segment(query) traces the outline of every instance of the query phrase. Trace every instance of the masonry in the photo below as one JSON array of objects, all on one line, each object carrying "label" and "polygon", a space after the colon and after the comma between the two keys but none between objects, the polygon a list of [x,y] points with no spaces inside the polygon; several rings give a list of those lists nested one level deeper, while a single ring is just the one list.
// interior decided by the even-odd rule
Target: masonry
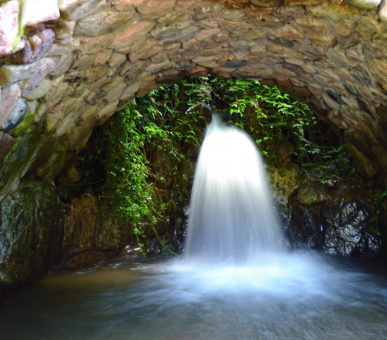
[{"label": "masonry", "polygon": [[209,74],[219,77],[235,77],[260,80],[263,84],[276,85],[296,98],[305,100],[316,113],[333,128],[337,136],[346,142],[358,169],[364,177],[379,181],[382,187],[387,185],[387,0],[292,0],[26,0],[0,0],[0,287],[30,281],[46,272],[50,266],[60,260],[63,229],[60,203],[55,190],[55,180],[73,161],[86,144],[94,128],[105,123],[117,110],[164,83],[176,81],[187,76],[201,76]]},{"label": "masonry", "polygon": [[[257,79],[263,83],[275,85],[304,100],[346,140],[358,168],[365,177],[385,177],[387,170],[387,20],[384,2],[374,1],[274,0],[67,0],[29,0],[22,2],[11,0],[0,5],[0,52],[1,56],[0,79],[1,93],[0,116],[0,158],[4,161],[0,174],[0,198],[15,190],[21,178],[28,174],[50,182],[85,145],[94,127],[105,123],[114,112],[128,104],[134,97],[143,95],[165,82],[175,81],[185,76],[199,76],[209,74],[221,77],[237,77]],[[7,163],[8,155],[15,151],[18,139],[33,132],[40,135],[16,166]]]}]

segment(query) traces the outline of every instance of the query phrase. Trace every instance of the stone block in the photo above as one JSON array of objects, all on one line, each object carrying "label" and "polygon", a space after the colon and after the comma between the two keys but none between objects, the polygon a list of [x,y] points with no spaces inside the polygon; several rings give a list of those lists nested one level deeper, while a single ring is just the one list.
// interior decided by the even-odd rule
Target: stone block
[{"label": "stone block", "polygon": [[385,58],[372,58],[369,64],[370,66],[370,71],[375,74],[379,75],[383,77],[387,77],[387,59]]},{"label": "stone block", "polygon": [[215,28],[208,28],[200,30],[199,32],[195,34],[194,38],[200,41],[201,40],[205,40],[210,38],[216,34],[220,33],[220,29],[217,27]]},{"label": "stone block", "polygon": [[4,86],[1,88],[0,113],[0,127],[4,124],[10,115],[21,95],[21,92],[19,87],[16,83],[11,85]]},{"label": "stone block", "polygon": [[164,50],[162,46],[147,45],[142,48],[132,53],[130,53],[129,58],[131,62],[135,62],[141,59],[144,60],[151,57],[156,54]]},{"label": "stone block", "polygon": [[169,70],[163,71],[157,74],[156,81],[156,82],[161,84],[162,83],[169,82],[167,83],[174,82],[175,82],[183,78],[184,76],[179,70],[171,69]]},{"label": "stone block", "polygon": [[134,8],[130,11],[122,11],[118,12],[115,8],[107,7],[100,11],[90,15],[78,21],[74,29],[74,36],[89,36],[94,37],[111,33],[117,31],[121,31],[131,23],[131,20],[134,16],[135,12]]},{"label": "stone block", "polygon": [[146,18],[153,19],[158,18],[166,14],[171,11],[174,7],[176,3],[176,0],[165,0],[161,1],[157,0],[147,0],[149,1],[144,1],[138,4],[137,6],[137,10]]},{"label": "stone block", "polygon": [[50,29],[46,29],[33,36],[29,36],[25,43],[25,45],[23,49],[10,56],[9,60],[14,64],[25,64],[32,63],[42,58],[45,54],[50,48],[53,42],[55,37],[55,33]]},{"label": "stone block", "polygon": [[52,85],[50,80],[46,79],[44,79],[40,85],[34,89],[32,91],[28,92],[23,91],[22,95],[23,97],[24,98],[30,101],[41,98],[42,97],[51,89]]},{"label": "stone block", "polygon": [[2,223],[0,227],[0,237],[2,244],[0,251],[0,269],[1,273],[0,286],[8,288],[13,288],[34,282],[45,274],[55,265],[59,262],[61,255],[61,244],[63,232],[63,225],[64,217],[60,199],[57,194],[55,186],[43,181],[23,181],[17,191],[5,197],[0,208],[0,212],[2,216]]},{"label": "stone block", "polygon": [[344,67],[346,67],[351,64],[350,63],[345,54],[345,52],[340,45],[336,45],[336,46],[331,48],[327,50],[326,55],[331,61],[338,65]]},{"label": "stone block", "polygon": [[153,90],[159,87],[160,85],[154,79],[143,86],[142,87],[140,83],[140,88],[136,94],[136,97],[141,97],[147,94]]},{"label": "stone block", "polygon": [[79,41],[79,47],[76,49],[78,54],[85,55],[85,54],[89,55],[98,53],[106,49],[112,42],[114,38],[114,34],[105,34],[107,35],[103,35],[95,37],[78,37]]},{"label": "stone block", "polygon": [[373,9],[377,9],[379,5],[381,2],[381,0],[344,0],[344,2],[361,9],[371,10]]},{"label": "stone block", "polygon": [[[261,7],[275,7],[280,6],[283,4],[283,0],[251,0],[251,2],[254,6]],[[291,2],[296,2],[294,1],[293,1]]]},{"label": "stone block", "polygon": [[117,49],[124,48],[134,43],[139,40],[143,39],[147,35],[149,31],[151,31],[155,24],[154,21],[134,21],[127,29],[121,32],[116,34],[114,38],[109,47],[113,49]]},{"label": "stone block", "polygon": [[123,65],[126,61],[127,60],[127,56],[125,54],[116,52],[113,52],[111,56],[108,61],[108,65],[113,68],[118,68]]},{"label": "stone block", "polygon": [[168,13],[161,17],[156,19],[158,23],[164,26],[177,23],[180,22],[185,22],[190,21],[192,17],[190,14],[191,13],[183,12],[184,13],[172,11]]},{"label": "stone block", "polygon": [[71,36],[68,37],[60,40],[58,40],[53,42],[51,46],[45,54],[45,57],[61,56],[67,54],[71,53],[77,50],[81,49],[80,42],[78,38],[76,39]]},{"label": "stone block", "polygon": [[22,21],[22,27],[26,27],[35,29],[40,23],[49,22],[54,22],[58,20],[60,16],[58,5],[58,0],[23,0]]},{"label": "stone block", "polygon": [[95,65],[99,65],[104,64],[109,60],[113,52],[113,50],[109,49],[107,49],[99,53],[95,56]]},{"label": "stone block", "polygon": [[12,148],[15,143],[16,143],[16,139],[15,139],[11,136],[1,131],[0,132],[0,163]]},{"label": "stone block", "polygon": [[369,158],[352,144],[347,144],[347,148],[354,160],[357,168],[363,177],[368,178],[374,177],[377,173],[378,169],[377,165],[375,161]]},{"label": "stone block", "polygon": [[194,9],[199,8],[199,9],[207,5],[212,5],[221,3],[225,0],[206,0],[202,1],[192,0],[177,0],[176,7],[175,5],[175,10],[181,12],[185,12],[190,11]]},{"label": "stone block", "polygon": [[16,102],[14,106],[12,111],[2,126],[4,132],[7,132],[18,126],[23,120],[23,119],[27,112],[28,108],[28,101],[23,98],[19,98]]},{"label": "stone block", "polygon": [[306,6],[306,12],[311,16],[322,18],[326,18],[332,20],[337,23],[340,22],[344,24],[348,24],[352,26],[354,21],[348,19],[355,16],[359,13],[359,10],[355,7],[347,5],[343,3],[338,4],[337,2],[332,2],[320,1],[320,3],[315,6]]},{"label": "stone block", "polygon": [[118,84],[114,87],[108,90],[109,89],[104,88],[104,91],[106,91],[106,95],[105,97],[107,101],[108,105],[109,104],[113,102],[117,102],[120,98],[123,92],[126,87],[126,85],[125,83],[122,83]]},{"label": "stone block", "polygon": [[385,24],[387,24],[387,2],[386,0],[382,0],[382,1],[379,8],[379,16],[381,21]]},{"label": "stone block", "polygon": [[324,91],[321,95],[327,105],[332,109],[339,110],[341,107],[341,105],[325,92]]},{"label": "stone block", "polygon": [[129,98],[134,97],[135,93],[139,90],[140,82],[138,81],[136,82],[131,84],[126,87],[122,93],[120,97],[121,102],[122,101],[126,101]]},{"label": "stone block", "polygon": [[48,58],[43,58],[31,64],[23,65],[4,65],[0,67],[0,85],[17,83],[18,82],[32,77],[33,76],[37,76],[42,79],[49,74],[55,69],[55,63],[52,59]]},{"label": "stone block", "polygon": [[61,54],[63,55],[53,57],[52,60],[54,60],[55,64],[55,69],[49,74],[52,76],[60,76],[66,73],[70,68],[73,62],[75,54],[71,53],[66,53],[68,54]]},{"label": "stone block", "polygon": [[96,125],[98,126],[102,125],[116,112],[119,101],[117,99],[117,101],[110,103],[99,109],[95,116],[96,121]]},{"label": "stone block", "polygon": [[172,63],[168,60],[165,60],[164,62],[151,64],[145,68],[145,71],[151,74],[154,74],[160,72],[160,71],[172,68],[174,65],[174,63]]},{"label": "stone block", "polygon": [[0,20],[1,24],[0,31],[0,56],[7,55],[13,52],[15,45],[17,41],[19,24],[19,2],[14,0],[2,4],[0,7]]},{"label": "stone block", "polygon": [[224,5],[226,9],[233,10],[240,10],[244,8],[248,5],[249,5],[250,1],[248,0],[226,0]]},{"label": "stone block", "polygon": [[102,9],[105,7],[108,1],[106,0],[59,0],[59,8],[62,15],[66,20],[71,21],[76,21]]},{"label": "stone block", "polygon": [[147,0],[114,0],[113,3],[116,8],[119,11],[123,11],[130,10],[134,7],[132,6],[137,6]]},{"label": "stone block", "polygon": [[68,37],[73,35],[74,30],[76,22],[74,21],[70,21],[66,20],[62,17],[61,17],[55,26],[54,30],[56,34],[56,38],[59,39],[67,38]]},{"label": "stone block", "polygon": [[200,29],[200,27],[195,26],[188,23],[178,23],[174,25],[166,26],[164,27],[160,26],[151,31],[151,35],[163,45],[168,44],[176,43],[180,42],[181,43],[186,41],[194,36]]}]

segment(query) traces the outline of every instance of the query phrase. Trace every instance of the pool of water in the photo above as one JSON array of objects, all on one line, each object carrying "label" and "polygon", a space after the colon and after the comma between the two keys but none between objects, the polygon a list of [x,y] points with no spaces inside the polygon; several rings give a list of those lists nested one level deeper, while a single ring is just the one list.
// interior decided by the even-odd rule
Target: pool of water
[{"label": "pool of water", "polygon": [[53,272],[35,286],[11,295],[4,299],[0,306],[0,338],[5,340],[20,339],[231,339],[387,339],[387,276],[386,263],[367,267],[343,259],[322,257],[314,254],[297,254],[267,255],[240,266],[224,264],[217,266],[179,259],[159,261],[152,263],[141,261],[134,263],[117,262],[87,270],[75,272]]}]

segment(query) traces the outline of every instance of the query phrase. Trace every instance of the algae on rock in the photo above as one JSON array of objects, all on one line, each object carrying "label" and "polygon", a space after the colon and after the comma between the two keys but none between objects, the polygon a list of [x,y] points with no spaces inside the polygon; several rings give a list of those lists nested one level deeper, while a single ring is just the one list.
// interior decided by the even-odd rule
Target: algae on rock
[{"label": "algae on rock", "polygon": [[11,289],[25,283],[39,279],[53,266],[57,264],[60,259],[63,230],[63,213],[61,203],[54,186],[41,180],[21,182],[17,191],[5,197],[0,206],[1,217],[0,232],[0,289]]}]

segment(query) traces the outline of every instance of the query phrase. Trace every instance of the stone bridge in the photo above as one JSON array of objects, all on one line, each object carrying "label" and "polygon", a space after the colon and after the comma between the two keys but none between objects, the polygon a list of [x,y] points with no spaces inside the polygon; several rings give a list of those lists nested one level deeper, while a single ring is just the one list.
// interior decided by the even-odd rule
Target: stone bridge
[{"label": "stone bridge", "polygon": [[74,158],[85,145],[94,127],[105,123],[114,112],[128,104],[134,97],[143,95],[165,82],[175,81],[186,76],[200,76],[210,74],[220,77],[237,77],[260,80],[263,84],[276,85],[299,98],[303,98],[323,119],[331,124],[339,137],[345,139],[362,175],[368,178],[387,178],[387,17],[385,0],[343,1],[331,0],[58,0],[4,0],[0,2],[0,85],[1,89],[0,114],[0,200],[17,189],[21,178],[40,178],[50,183]]}]

